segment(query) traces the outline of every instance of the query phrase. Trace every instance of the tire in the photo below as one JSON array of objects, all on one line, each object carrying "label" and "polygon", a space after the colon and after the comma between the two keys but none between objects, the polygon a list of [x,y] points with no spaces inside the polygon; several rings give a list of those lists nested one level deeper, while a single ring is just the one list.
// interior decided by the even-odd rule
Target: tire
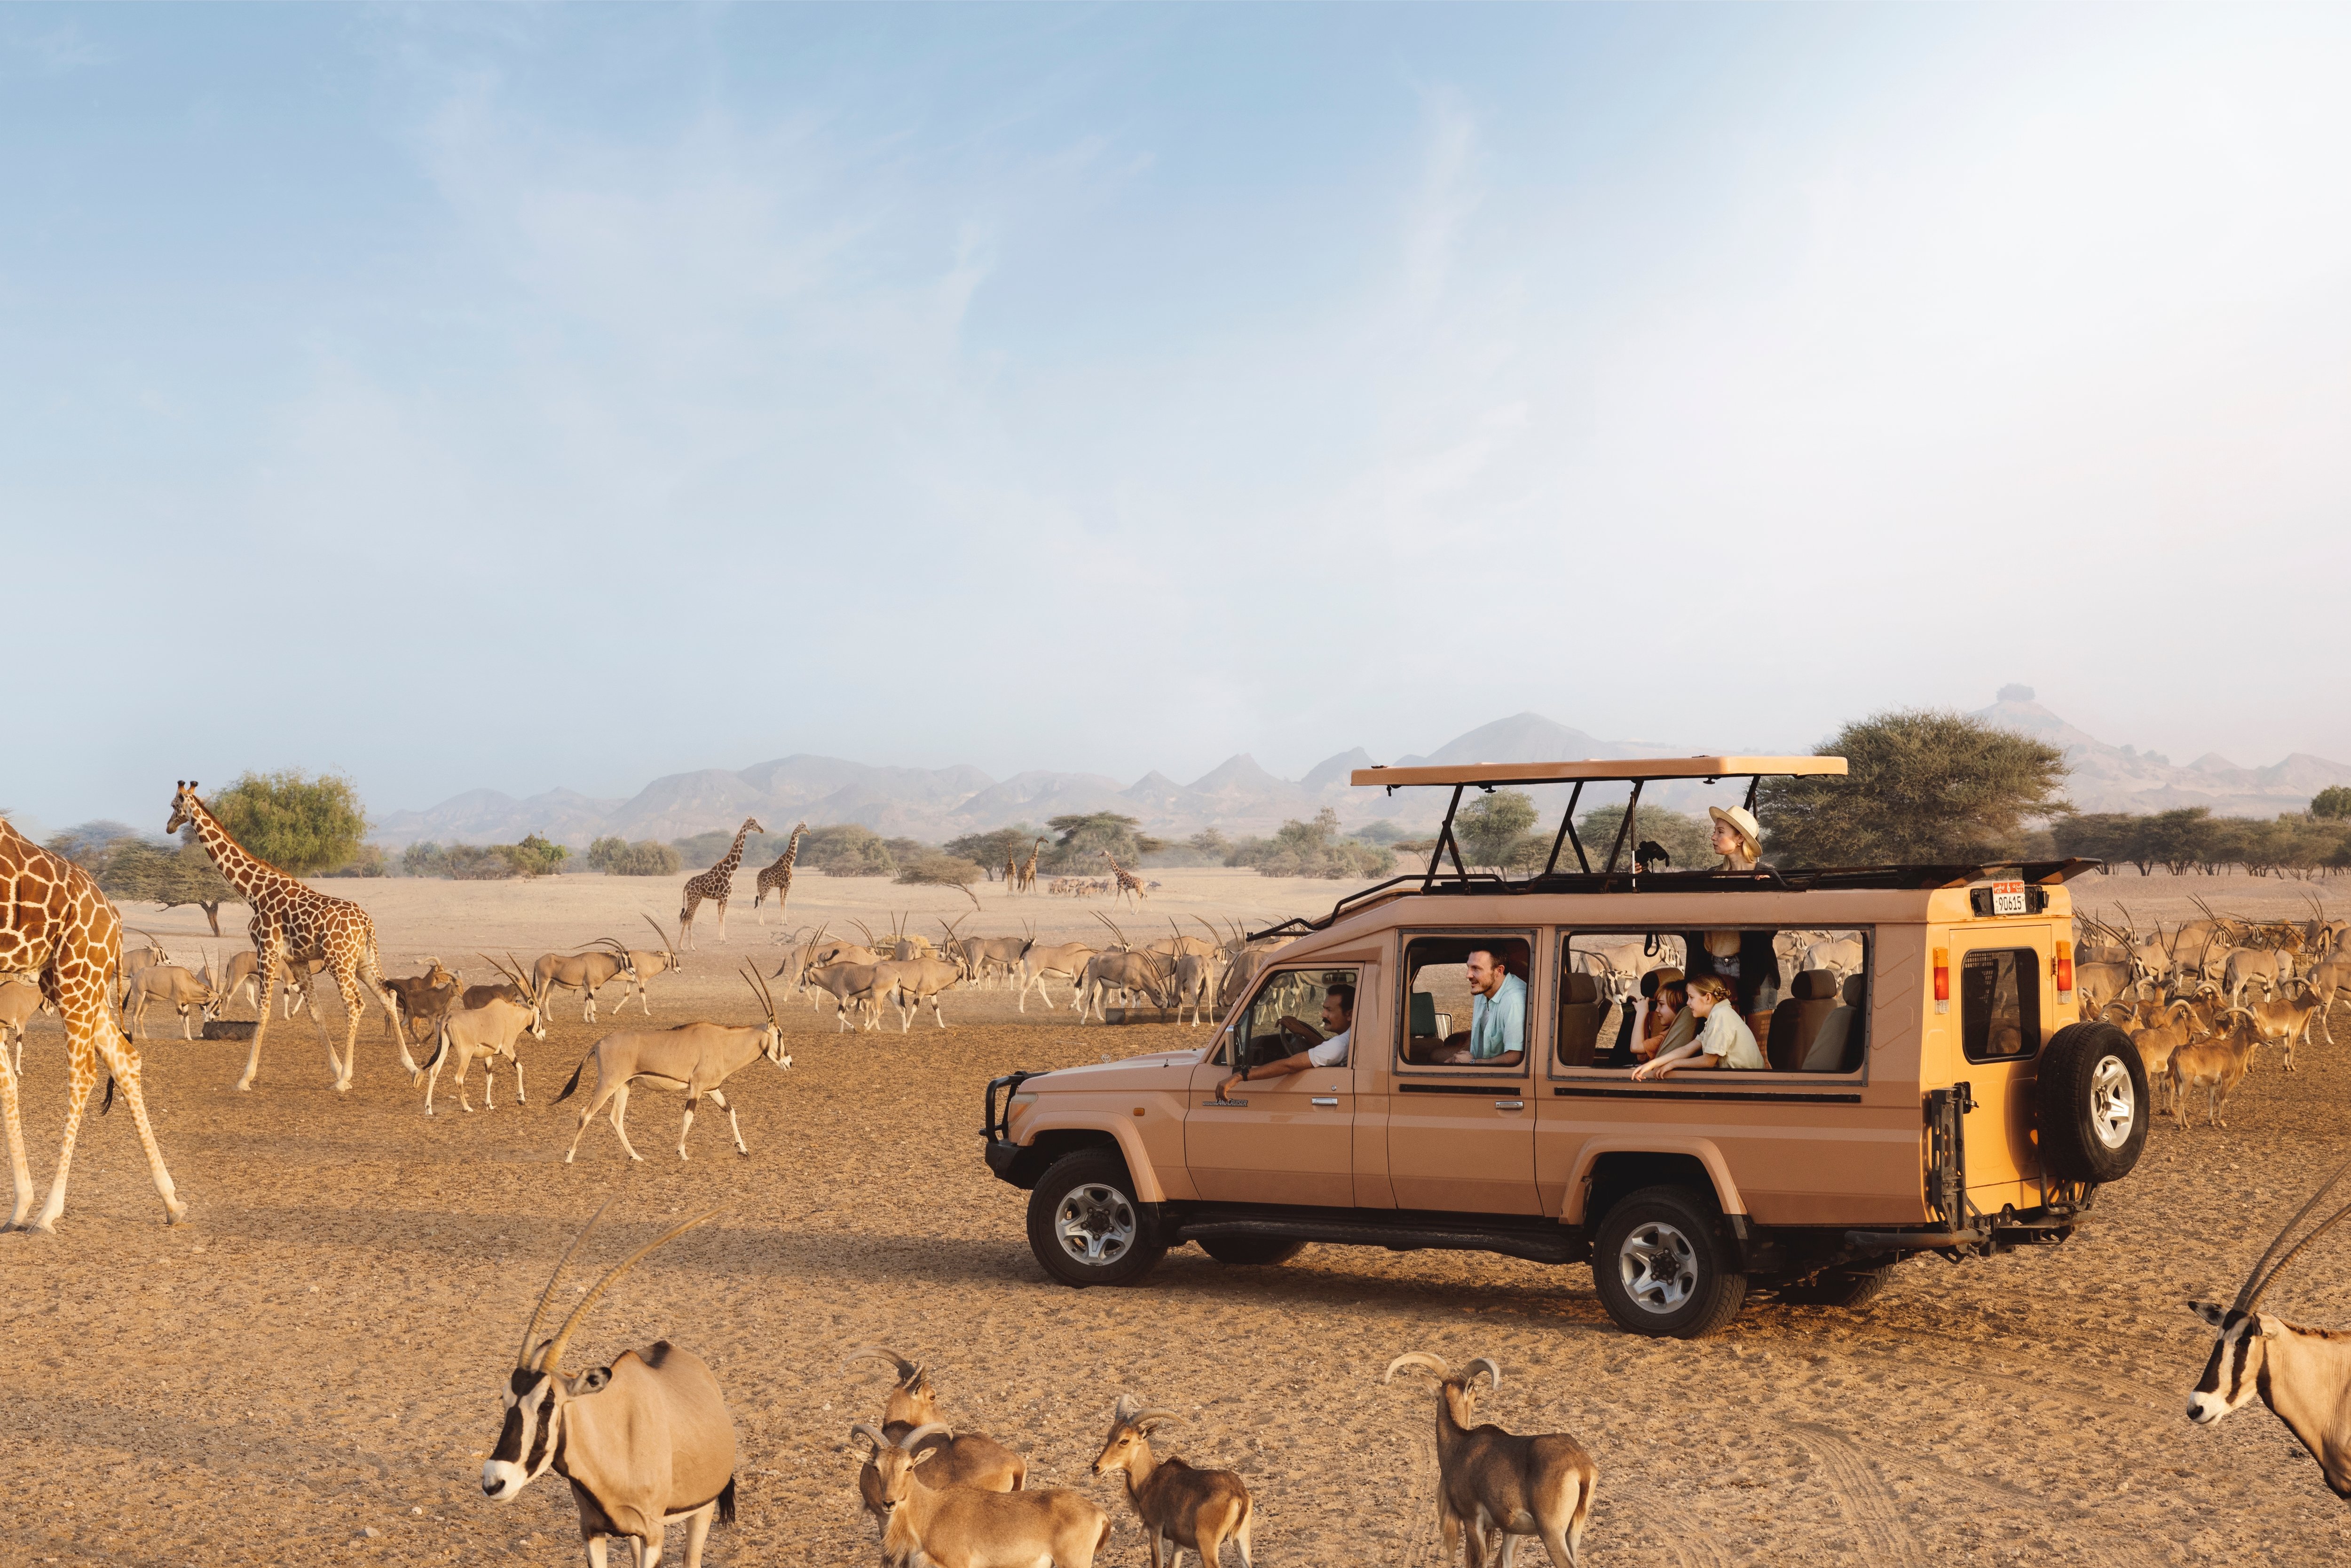
[{"label": "tire", "polygon": [[1594,1237],[1593,1268],[1599,1300],[1612,1319],[1625,1331],[1651,1337],[1699,1338],[1717,1333],[1731,1321],[1743,1302],[1749,1286],[1711,1197],[1676,1185],[1637,1190],[1609,1208]]},{"label": "tire", "polygon": [[1860,1310],[1881,1295],[1890,1281],[1891,1265],[1874,1268],[1844,1268],[1829,1270],[1809,1281],[1782,1287],[1778,1294],[1784,1304]]},{"label": "tire", "polygon": [[1033,1255],[1051,1278],[1073,1287],[1129,1285],[1138,1282],[1165,1254],[1151,1210],[1134,1198],[1133,1179],[1118,1153],[1091,1148],[1068,1155],[1052,1164],[1032,1191],[1026,1223]]},{"label": "tire", "polygon": [[2040,1147],[2047,1175],[2063,1182],[2108,1183],[2130,1174],[2143,1152],[2153,1113],[2150,1089],[2143,1061],[2126,1036],[2113,1023],[2091,1020],[2060,1029],[2043,1051],[2035,1092]]},{"label": "tire", "polygon": [[1243,1237],[1202,1239],[1198,1244],[1209,1257],[1226,1266],[1269,1266],[1285,1263],[1298,1256],[1308,1244],[1304,1242],[1276,1238]]}]

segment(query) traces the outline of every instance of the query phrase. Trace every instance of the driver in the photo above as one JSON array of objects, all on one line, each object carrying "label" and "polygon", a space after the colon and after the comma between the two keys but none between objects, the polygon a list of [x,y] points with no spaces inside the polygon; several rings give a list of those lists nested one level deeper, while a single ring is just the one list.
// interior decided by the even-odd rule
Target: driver
[{"label": "driver", "polygon": [[1311,1068],[1341,1066],[1348,1061],[1355,987],[1343,983],[1332,986],[1325,998],[1322,1014],[1325,1028],[1334,1031],[1325,1040],[1311,1025],[1292,1016],[1280,1019],[1279,1028],[1306,1045],[1305,1049],[1289,1056],[1245,1069],[1231,1075],[1218,1084],[1216,1092],[1217,1099],[1228,1099],[1228,1090],[1234,1084],[1253,1079],[1267,1080],[1301,1072]]}]

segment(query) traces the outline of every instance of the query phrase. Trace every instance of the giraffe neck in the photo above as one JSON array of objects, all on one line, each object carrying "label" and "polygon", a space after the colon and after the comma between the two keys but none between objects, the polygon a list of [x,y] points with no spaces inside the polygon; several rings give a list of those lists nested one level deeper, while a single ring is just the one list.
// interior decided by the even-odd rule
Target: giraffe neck
[{"label": "giraffe neck", "polygon": [[714,873],[724,873],[730,876],[739,865],[748,829],[747,825],[739,830],[726,856],[712,869]]},{"label": "giraffe neck", "polygon": [[796,827],[789,839],[787,848],[779,862],[788,874],[796,862],[797,848],[804,829]]},{"label": "giraffe neck", "polygon": [[223,825],[199,802],[193,817],[199,837],[223,876],[251,902],[299,886],[293,879],[247,852],[232,838]]}]

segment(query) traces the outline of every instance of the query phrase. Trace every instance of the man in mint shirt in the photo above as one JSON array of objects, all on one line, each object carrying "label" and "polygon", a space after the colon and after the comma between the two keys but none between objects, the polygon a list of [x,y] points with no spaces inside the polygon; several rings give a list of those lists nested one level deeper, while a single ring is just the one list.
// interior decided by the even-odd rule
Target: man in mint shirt
[{"label": "man in mint shirt", "polygon": [[1479,948],[1468,954],[1465,968],[1472,998],[1471,1027],[1467,1034],[1451,1036],[1444,1051],[1436,1061],[1485,1066],[1515,1066],[1522,1060],[1526,1026],[1526,987],[1524,981],[1508,972],[1496,953]]}]

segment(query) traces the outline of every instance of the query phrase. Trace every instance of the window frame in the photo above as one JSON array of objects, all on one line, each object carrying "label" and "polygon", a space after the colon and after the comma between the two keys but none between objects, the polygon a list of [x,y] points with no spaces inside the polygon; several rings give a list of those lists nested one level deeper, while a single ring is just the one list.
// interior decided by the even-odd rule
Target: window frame
[{"label": "window frame", "polygon": [[[1962,1059],[1971,1065],[1992,1066],[2035,1062],[2046,1041],[2041,1016],[2040,983],[2045,956],[2033,946],[2007,944],[1963,948],[1958,955],[1959,1018],[1957,1031]],[[1965,974],[1977,958],[1994,958],[2005,956],[2016,960],[2018,967],[2019,1033],[2027,1049],[2016,1054],[1979,1054],[1970,1045]]]},{"label": "window frame", "polygon": [[[1783,1086],[1792,1083],[1835,1085],[1841,1092],[1867,1086],[1874,1051],[1872,1026],[1878,975],[1876,924],[1825,927],[1750,920],[1743,922],[1709,921],[1705,929],[1771,932],[1821,929],[1856,936],[1864,946],[1862,972],[1869,980],[1856,1022],[1860,1032],[1859,1065],[1849,1072],[1813,1072],[1769,1068],[1751,1071],[1704,1072],[1703,1090],[1709,1093],[1740,1093],[1742,1085],[1756,1084],[1751,1092],[1787,1094]],[[1663,1080],[1634,1082],[1630,1069],[1566,1066],[1558,1061],[1559,1009],[1564,995],[1563,970],[1573,937],[1642,937],[1654,934],[1682,934],[1689,925],[1617,923],[1599,925],[1559,925],[1552,926],[1551,1007],[1546,1010],[1545,1079],[1577,1085],[1617,1086],[1630,1094],[1691,1092],[1686,1076],[1677,1072]]]},{"label": "window frame", "polygon": [[1248,997],[1235,1014],[1233,1024],[1220,1030],[1217,1040],[1206,1061],[1208,1064],[1233,1069],[1238,1066],[1237,1047],[1255,1006],[1282,976],[1304,973],[1327,974],[1343,970],[1352,972],[1357,992],[1347,1061],[1325,1071],[1352,1070],[1363,1061],[1357,1051],[1364,1013],[1363,986],[1364,970],[1372,966],[1365,960],[1322,962],[1301,961],[1270,966],[1259,976]]},{"label": "window frame", "polygon": [[[1549,1012],[1549,988],[1542,979],[1543,926],[1500,926],[1410,928],[1399,930],[1396,952],[1397,1019],[1389,1056],[1389,1071],[1402,1079],[1471,1074],[1483,1081],[1529,1080],[1536,1049],[1534,1042]],[[1480,938],[1522,941],[1528,952],[1526,1032],[1519,1064],[1491,1067],[1472,1062],[1425,1063],[1406,1061],[1404,1054],[1410,1041],[1410,1000],[1414,973],[1410,961],[1413,943],[1426,940],[1474,943]]]}]

